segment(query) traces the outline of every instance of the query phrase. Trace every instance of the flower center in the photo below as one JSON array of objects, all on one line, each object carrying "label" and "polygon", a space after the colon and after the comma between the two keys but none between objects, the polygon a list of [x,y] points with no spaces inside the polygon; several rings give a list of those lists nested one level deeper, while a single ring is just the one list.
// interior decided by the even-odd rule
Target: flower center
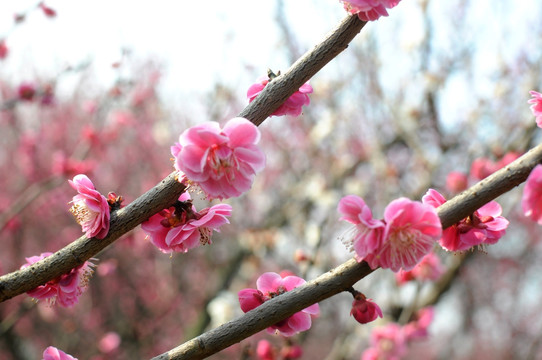
[{"label": "flower center", "polygon": [[230,181],[235,181],[235,170],[239,170],[239,165],[230,148],[224,145],[212,144],[207,160],[213,172],[217,179],[225,177]]},{"label": "flower center", "polygon": [[95,218],[97,213],[89,209],[86,204],[82,201],[78,201],[80,202],[74,203],[74,204],[69,210],[75,218],[77,223],[80,225],[82,225],[90,222]]}]

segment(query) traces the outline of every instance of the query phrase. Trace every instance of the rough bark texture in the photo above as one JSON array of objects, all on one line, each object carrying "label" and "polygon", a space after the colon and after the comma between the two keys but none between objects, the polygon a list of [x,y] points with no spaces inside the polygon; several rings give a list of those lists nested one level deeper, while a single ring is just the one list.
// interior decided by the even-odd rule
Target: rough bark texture
[{"label": "rough bark texture", "polygon": [[85,235],[52,255],[28,267],[0,277],[0,302],[31,290],[47,282],[68,272],[75,267],[81,265],[120,237],[156,213],[174,203],[186,187],[176,180],[175,171],[150,190],[125,207],[111,214],[110,231],[104,239],[88,239]]}]

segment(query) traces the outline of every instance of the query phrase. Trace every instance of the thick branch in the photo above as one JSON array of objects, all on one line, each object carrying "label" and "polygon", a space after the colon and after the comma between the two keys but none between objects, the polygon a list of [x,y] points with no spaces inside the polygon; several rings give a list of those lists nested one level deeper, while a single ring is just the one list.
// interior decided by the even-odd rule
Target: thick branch
[{"label": "thick branch", "polygon": [[366,23],[362,21],[356,16],[347,16],[323,41],[296,61],[284,74],[273,79],[263,90],[239,115],[251,120],[254,124],[259,125],[274,111],[292,94],[335,57],[347,48],[352,39],[359,33]]},{"label": "thick branch", "polygon": [[75,267],[83,263],[102,250],[124,234],[131,230],[154,214],[174,203],[185,189],[184,185],[175,180],[175,172],[164,179],[156,186],[127,206],[111,214],[110,233],[103,239],[89,239],[83,236],[57,252],[41,261],[21,270],[0,277],[0,301],[4,301],[18,295],[31,290],[47,282],[68,272]]},{"label": "thick branch", "polygon": [[[184,191],[184,187],[175,180],[173,172],[159,184],[126,207],[111,215],[110,233],[104,240],[89,239],[84,236],[48,257],[26,268],[0,277],[0,302],[4,301],[28,291],[68,272],[73,268],[81,264],[102,250],[124,234],[159,211],[171,205],[180,195]],[[299,59],[285,74],[277,78],[263,90],[261,94],[238,115],[248,119],[257,125],[261,124],[267,117],[303,84],[314,75],[325,65],[347,47],[350,42],[365,24],[355,16],[347,16],[335,30],[319,45]]]},{"label": "thick branch", "polygon": [[[364,262],[358,263],[352,259],[302,286],[268,301],[255,309],[219,327],[201,335],[171,350],[152,359],[153,360],[163,360],[200,359],[220,351],[280,321],[309,306],[345,290],[372,272],[368,265]],[[539,145],[512,163],[483,180],[439,207],[437,212],[445,229],[471,214],[486,203],[517,186],[527,178],[530,172],[537,164],[542,163],[542,145]]]},{"label": "thick branch", "polygon": [[181,359],[202,359],[242,340],[254,334],[307,307],[311,304],[321,301],[339,293],[354,285],[359,280],[374,271],[364,262],[359,263],[352,259],[342,265],[326,273],[298,288],[270,300],[253,310],[240,317],[218,327],[195,338],[166,353],[157,356],[152,360]]}]

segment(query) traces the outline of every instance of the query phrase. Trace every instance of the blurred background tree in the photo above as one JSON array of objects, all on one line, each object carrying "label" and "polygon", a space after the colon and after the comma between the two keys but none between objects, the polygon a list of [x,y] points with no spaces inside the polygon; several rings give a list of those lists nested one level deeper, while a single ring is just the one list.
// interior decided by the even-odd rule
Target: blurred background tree
[{"label": "blurred background tree", "polygon": [[[363,197],[379,218],[386,204],[400,195],[419,200],[430,186],[451,197],[455,190],[445,184],[450,171],[464,172],[470,184],[484,176],[479,163],[489,172],[541,141],[527,105],[529,89],[540,90],[541,27],[542,4],[535,1],[408,1],[391,10],[390,17],[368,24],[345,52],[310,81],[315,90],[301,118],[272,117],[261,125],[267,165],[250,192],[230,202],[234,208],[231,224],[215,235],[212,246],[200,247],[186,254],[164,255],[151,245],[141,230],[135,230],[98,256],[97,270],[79,304],[71,309],[57,308],[21,296],[0,305],[0,359],[37,359],[45,347],[51,344],[81,359],[133,359],[153,356],[240,314],[236,291],[251,286],[262,272],[289,270],[309,280],[351,257],[338,239],[346,228],[335,209],[340,198],[352,193]],[[127,2],[81,4],[50,0],[45,8],[32,2],[1,4],[0,61],[0,173],[0,270],[3,274],[20,268],[26,257],[61,248],[81,235],[68,210],[73,191],[66,181],[78,173],[87,173],[101,192],[115,191],[131,201],[172,171],[169,148],[186,127],[207,120],[226,121],[246,106],[246,88],[269,68],[284,70],[346,15],[340,3],[311,0],[225,3],[214,1],[198,4],[159,2],[151,7]],[[539,314],[541,248],[539,226],[523,218],[517,190],[498,199],[511,223],[506,236],[497,245],[464,254],[438,253],[448,271],[441,282],[398,286],[392,272],[379,270],[356,286],[380,305],[386,316],[375,324],[361,325],[348,315],[352,299],[346,293],[321,303],[321,314],[310,331],[291,340],[303,347],[304,359],[359,359],[373,326],[401,319],[424,305],[436,306],[429,339],[413,344],[405,358],[506,359],[534,359],[542,357],[540,338],[542,318]],[[211,357],[219,359],[254,357],[257,340],[267,339],[284,348],[284,339],[262,333]]]}]

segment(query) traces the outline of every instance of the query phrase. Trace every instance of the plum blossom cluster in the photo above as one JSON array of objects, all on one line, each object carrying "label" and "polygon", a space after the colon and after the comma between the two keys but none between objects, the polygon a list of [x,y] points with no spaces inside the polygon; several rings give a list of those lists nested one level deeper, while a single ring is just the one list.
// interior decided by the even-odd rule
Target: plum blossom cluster
[{"label": "plum blossom cluster", "polygon": [[231,216],[232,209],[230,205],[224,204],[213,205],[200,211],[197,211],[190,198],[189,194],[185,192],[181,195],[176,203],[172,207],[163,210],[153,216],[141,224],[141,228],[146,232],[152,243],[164,253],[181,252],[185,253],[189,250],[199,246],[212,243],[211,236],[213,231],[218,231],[221,226],[229,223],[227,217]]},{"label": "plum blossom cluster", "polygon": [[357,14],[360,20],[365,21],[373,21],[378,19],[382,16],[388,16],[387,8],[388,10],[396,6],[401,0],[341,0],[343,3],[345,8],[349,13],[353,14]]},{"label": "plum blossom cluster", "polygon": [[207,122],[187,129],[179,136],[179,142],[172,146],[171,151],[175,159],[175,168],[184,174],[179,175],[179,181],[189,184],[197,184],[204,191],[208,198],[224,199],[240,195],[250,189],[255,178],[255,174],[263,169],[265,165],[265,155],[257,145],[260,139],[260,132],[256,126],[244,118],[235,118],[228,121],[222,130],[217,122]]},{"label": "plum blossom cluster", "polygon": [[91,181],[86,175],[80,174],[74,177],[73,180],[69,180],[70,185],[79,193],[73,197],[72,204],[70,211],[74,216],[77,222],[82,226],[82,230],[88,238],[95,237],[102,240],[109,232],[110,220],[110,206],[107,198],[98,192]]},{"label": "plum blossom cluster", "polygon": [[[273,272],[266,272],[259,277],[256,282],[257,289],[248,288],[239,291],[238,295],[240,306],[245,313],[256,308],[265,302],[271,299],[300,286],[307,282],[302,278],[284,273],[283,276]],[[314,304],[275,324],[267,329],[267,332],[272,334],[276,332],[288,337],[309,329],[312,323],[311,317],[319,315],[319,304]]]},{"label": "plum blossom cluster", "polygon": [[395,274],[396,280],[399,285],[401,285],[409,281],[416,280],[421,282],[426,281],[436,281],[443,275],[445,270],[443,266],[439,257],[433,252],[431,252],[424,257],[413,269],[409,271],[405,271],[401,270]]},{"label": "plum blossom cluster", "polygon": [[383,327],[376,328],[372,331],[370,339],[370,347],[365,350],[361,356],[361,360],[390,359],[399,359],[406,355],[409,343],[415,340],[422,340],[428,337],[429,334],[428,329],[433,320],[434,316],[433,308],[429,307],[420,310],[416,315],[417,318],[403,326],[395,323],[390,323]]},{"label": "plum blossom cluster", "polygon": [[[495,244],[505,233],[509,223],[507,219],[502,216],[502,207],[495,201],[491,201],[470,215],[459,222],[444,230],[439,243],[445,250],[452,251],[462,251],[467,250],[475,246],[482,246],[488,244]],[[429,189],[422,199],[423,203],[427,204],[436,208],[445,203],[447,201],[440,193],[433,189]]]},{"label": "plum blossom cluster", "polygon": [[[79,296],[85,291],[88,285],[88,281],[92,274],[94,264],[88,261],[66,273],[26,293],[37,300],[45,300],[51,305],[56,303],[64,307],[73,307],[78,301]],[[21,266],[21,270],[51,255],[51,252],[46,252],[39,255],[26,258],[27,263]]]},{"label": "plum blossom cluster", "polygon": [[365,260],[373,269],[379,267],[388,268],[395,272],[401,269],[408,271],[412,269],[421,259],[431,251],[435,243],[440,239],[442,232],[440,220],[434,208],[428,205],[405,198],[400,198],[393,201],[387,206],[384,212],[384,219],[380,220],[373,218],[371,210],[359,196],[349,195],[341,199],[338,206],[338,211],[344,216],[340,218],[355,225],[343,236],[342,240],[349,250],[355,253],[355,258],[359,261]]},{"label": "plum blossom cluster", "polygon": [[52,346],[48,346],[43,353],[43,359],[41,360],[78,360],[78,359]]},{"label": "plum blossom cluster", "polygon": [[[302,114],[302,107],[310,104],[310,100],[308,94],[312,94],[313,90],[312,86],[308,82],[303,85],[270,115],[273,116],[277,116],[290,115],[296,117]],[[258,78],[256,83],[250,86],[247,92],[247,97],[251,103],[261,92],[277,75],[273,74],[273,72],[269,71],[269,75]]]}]

